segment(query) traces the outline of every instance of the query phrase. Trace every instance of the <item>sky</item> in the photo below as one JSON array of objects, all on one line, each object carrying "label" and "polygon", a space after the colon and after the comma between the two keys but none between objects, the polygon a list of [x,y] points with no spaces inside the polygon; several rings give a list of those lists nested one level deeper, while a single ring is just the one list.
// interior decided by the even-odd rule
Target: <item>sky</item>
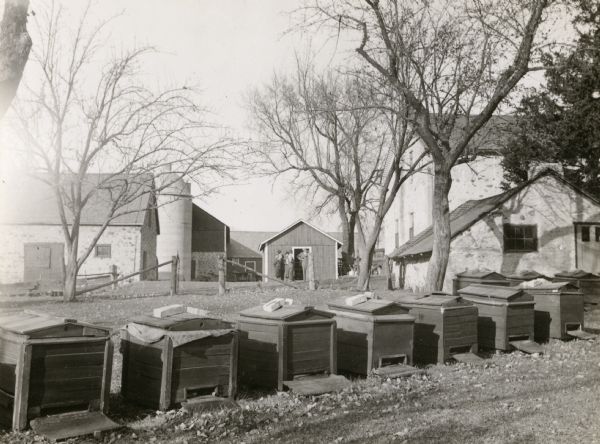
[{"label": "sky", "polygon": [[[250,136],[248,125],[249,119],[244,104],[244,96],[252,88],[268,82],[275,72],[284,72],[292,69],[295,52],[305,52],[309,46],[318,51],[321,63],[332,63],[334,51],[338,57],[352,48],[349,42],[328,42],[323,36],[286,33],[295,21],[289,13],[300,6],[301,0],[223,0],[219,1],[199,0],[99,0],[92,3],[91,22],[116,16],[110,23],[105,46],[101,49],[109,55],[116,50],[150,45],[160,51],[147,59],[144,68],[150,80],[164,86],[194,85],[201,90],[202,105],[210,109],[213,121],[231,129],[232,133],[242,138]],[[222,189],[218,194],[197,200],[198,204],[235,230],[277,231],[300,218],[306,218],[324,230],[335,231],[339,230],[339,220],[334,216],[311,217],[311,208],[283,182],[273,183],[272,179],[263,178],[236,182]],[[82,0],[55,0],[75,26],[86,3]],[[0,171],[11,169],[9,148],[0,151]],[[38,11],[48,4],[48,0],[31,0],[31,9]],[[28,82],[27,66],[24,78]]]},{"label": "sky", "polygon": [[[133,47],[152,46],[159,52],[146,58],[143,69],[150,74],[148,78],[163,86],[193,85],[201,91],[202,105],[210,110],[210,120],[230,129],[232,134],[244,138],[250,134],[248,128],[249,119],[244,104],[244,97],[250,89],[269,81],[275,72],[284,72],[292,67],[295,51],[303,51],[309,45],[307,36],[285,34],[293,22],[290,12],[299,7],[299,0],[233,0],[219,1],[197,0],[104,0],[93,2],[90,17],[91,24],[116,15],[110,22],[104,49],[107,56],[112,52]],[[269,178],[233,182],[213,196],[195,200],[198,204],[235,230],[278,231],[298,219],[306,218],[325,230],[338,230],[339,220],[327,216],[312,218],[309,206],[295,195],[284,183],[275,183]],[[56,0],[56,4],[63,7],[65,15],[75,27],[85,5],[85,1]],[[9,168],[10,156],[5,148],[0,154],[4,169]],[[40,11],[48,0],[31,0],[31,9]],[[26,67],[24,82],[31,81]],[[30,20],[29,27],[36,25]]]}]

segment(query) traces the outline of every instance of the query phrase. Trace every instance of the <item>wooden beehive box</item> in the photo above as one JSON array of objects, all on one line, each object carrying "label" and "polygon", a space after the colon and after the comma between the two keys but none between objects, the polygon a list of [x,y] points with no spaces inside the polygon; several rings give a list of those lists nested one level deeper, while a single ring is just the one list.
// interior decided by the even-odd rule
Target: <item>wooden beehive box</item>
[{"label": "wooden beehive box", "polygon": [[516,286],[520,285],[525,282],[529,282],[537,279],[541,279],[550,280],[550,278],[536,271],[530,270],[526,270],[528,271],[524,271],[506,276],[506,278],[510,283],[511,286]]},{"label": "wooden beehive box", "polygon": [[535,325],[534,332],[536,341],[546,341],[550,338],[566,339],[569,338],[569,331],[575,331],[582,330],[584,326],[584,296],[577,286],[569,282],[558,282],[539,285],[531,288],[523,288],[526,292],[534,297],[535,303]]},{"label": "wooden beehive box", "polygon": [[346,305],[344,298],[328,303],[329,310],[334,313],[337,326],[337,356],[338,370],[363,375],[369,374],[373,369],[396,364],[412,365],[414,317],[408,314],[408,309],[401,306],[391,301],[372,299],[353,306]]},{"label": "wooden beehive box", "polygon": [[415,363],[424,364],[442,363],[450,359],[453,355],[465,353],[476,352],[478,344],[477,329],[477,319],[478,313],[477,309],[472,303],[462,300],[462,298],[444,293],[435,293],[408,301],[401,301],[401,305],[409,309],[409,313],[415,318],[413,359]]},{"label": "wooden beehive box", "polygon": [[122,393],[125,398],[141,405],[164,410],[189,399],[201,396],[215,395],[231,399],[235,397],[237,386],[237,358],[238,336],[232,324],[222,320],[184,312],[163,318],[158,318],[151,316],[142,316],[132,319],[121,331],[121,351],[123,355],[122,376]]},{"label": "wooden beehive box", "polygon": [[336,325],[333,314],[317,310],[310,306],[290,305],[271,312],[264,311],[261,305],[240,312],[237,326],[240,334],[239,357],[239,370],[240,382],[249,385],[283,390],[284,382],[303,375],[330,374],[337,374],[336,351]]},{"label": "wooden beehive box", "polygon": [[497,285],[504,286],[510,285],[510,282],[502,274],[488,270],[468,270],[457,274],[453,280],[453,294],[458,296],[458,290],[459,290],[473,284]]},{"label": "wooden beehive box", "polygon": [[512,349],[511,341],[534,340],[534,298],[518,287],[510,287],[486,285],[472,285],[459,290],[459,294],[466,300],[476,305],[479,311],[478,318],[478,340],[481,347],[508,351]]},{"label": "wooden beehive box", "polygon": [[68,319],[23,312],[0,317],[0,421],[4,426],[19,430],[25,429],[29,421],[55,413],[80,412],[90,413],[97,412],[102,416],[108,409],[113,352],[109,329]]},{"label": "wooden beehive box", "polygon": [[600,302],[600,276],[592,273],[581,270],[575,270],[573,271],[567,271],[556,273],[552,280],[555,282],[570,282],[578,286],[584,297],[584,304],[593,305],[598,305]]}]

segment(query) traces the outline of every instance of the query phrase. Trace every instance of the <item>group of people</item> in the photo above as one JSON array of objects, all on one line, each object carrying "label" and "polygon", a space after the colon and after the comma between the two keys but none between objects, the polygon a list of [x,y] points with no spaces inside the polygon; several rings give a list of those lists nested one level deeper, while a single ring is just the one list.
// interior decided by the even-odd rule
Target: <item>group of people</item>
[{"label": "group of people", "polygon": [[309,250],[304,248],[295,258],[291,249],[284,252],[277,250],[274,263],[276,279],[291,281],[295,280],[294,265],[296,259],[302,264],[302,280],[306,280],[306,273],[308,265],[308,260]]}]

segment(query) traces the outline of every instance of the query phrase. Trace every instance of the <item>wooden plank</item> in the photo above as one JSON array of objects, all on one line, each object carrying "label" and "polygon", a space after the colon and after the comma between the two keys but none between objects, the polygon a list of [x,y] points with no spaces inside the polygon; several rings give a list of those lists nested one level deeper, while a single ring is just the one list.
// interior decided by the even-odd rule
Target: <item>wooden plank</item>
[{"label": "wooden plank", "polygon": [[530,340],[523,340],[519,341],[509,341],[510,345],[515,348],[526,353],[531,354],[537,353],[542,354],[544,351],[542,347],[534,341]]},{"label": "wooden plank", "polygon": [[163,338],[162,367],[161,387],[160,400],[160,410],[166,410],[170,407],[171,401],[173,357],[173,348],[171,339],[167,337]]},{"label": "wooden plank", "polygon": [[105,345],[104,360],[101,391],[100,404],[100,411],[104,413],[108,413],[109,409],[109,405],[111,382],[112,371],[113,355],[113,345],[112,341],[109,336]]},{"label": "wooden plank", "polygon": [[288,346],[288,340],[287,336],[291,331],[287,329],[286,325],[282,323],[279,325],[278,336],[278,367],[277,388],[278,392],[283,390],[283,381],[287,379],[288,363],[288,354],[290,350]]},{"label": "wooden plank", "polygon": [[409,377],[413,375],[417,375],[426,374],[426,370],[402,364],[395,364],[377,368],[372,371],[377,376],[383,378],[390,378]]},{"label": "wooden plank", "polygon": [[191,398],[189,398],[182,403],[182,407],[187,411],[191,413],[202,412],[209,410],[221,409],[225,408],[236,409],[240,407],[233,401],[232,397],[227,398],[217,397],[210,395],[202,396]]},{"label": "wooden plank", "polygon": [[228,397],[231,399],[235,399],[237,392],[238,374],[237,376],[238,360],[238,342],[239,338],[238,334],[233,334],[231,338],[230,363],[230,377],[228,391]]},{"label": "wooden plank", "polygon": [[591,340],[596,339],[597,336],[593,334],[580,329],[581,330],[567,330],[566,333],[567,335],[578,339],[587,340]]},{"label": "wooden plank", "polygon": [[31,361],[32,351],[32,346],[25,342],[21,347],[19,359],[17,360],[16,372],[15,395],[13,413],[13,421],[12,426],[15,431],[23,430],[27,425],[27,416],[30,382]]},{"label": "wooden plank", "polygon": [[42,418],[37,418],[31,421],[32,428],[36,434],[45,436],[52,441],[76,437],[93,433],[111,430],[122,427],[108,418],[102,412],[90,412],[84,411],[64,414],[47,416]]},{"label": "wooden plank", "polygon": [[308,396],[340,391],[351,384],[345,377],[338,375],[333,375],[324,376],[313,376],[300,379],[284,381],[283,385],[287,387],[292,391],[300,395]]},{"label": "wooden plank", "polygon": [[485,362],[484,359],[483,359],[474,353],[459,353],[455,354],[452,354],[452,358],[458,362],[470,364],[481,364]]}]

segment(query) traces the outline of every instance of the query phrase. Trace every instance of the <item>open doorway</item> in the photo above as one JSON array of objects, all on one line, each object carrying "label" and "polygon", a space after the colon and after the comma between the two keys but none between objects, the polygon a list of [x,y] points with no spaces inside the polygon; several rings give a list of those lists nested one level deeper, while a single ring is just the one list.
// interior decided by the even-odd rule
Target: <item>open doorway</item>
[{"label": "open doorway", "polygon": [[310,252],[312,252],[312,248],[307,246],[302,247],[293,247],[292,251],[294,258],[294,280],[306,280],[304,274],[304,268],[302,264],[302,258],[301,254],[306,248]]}]

